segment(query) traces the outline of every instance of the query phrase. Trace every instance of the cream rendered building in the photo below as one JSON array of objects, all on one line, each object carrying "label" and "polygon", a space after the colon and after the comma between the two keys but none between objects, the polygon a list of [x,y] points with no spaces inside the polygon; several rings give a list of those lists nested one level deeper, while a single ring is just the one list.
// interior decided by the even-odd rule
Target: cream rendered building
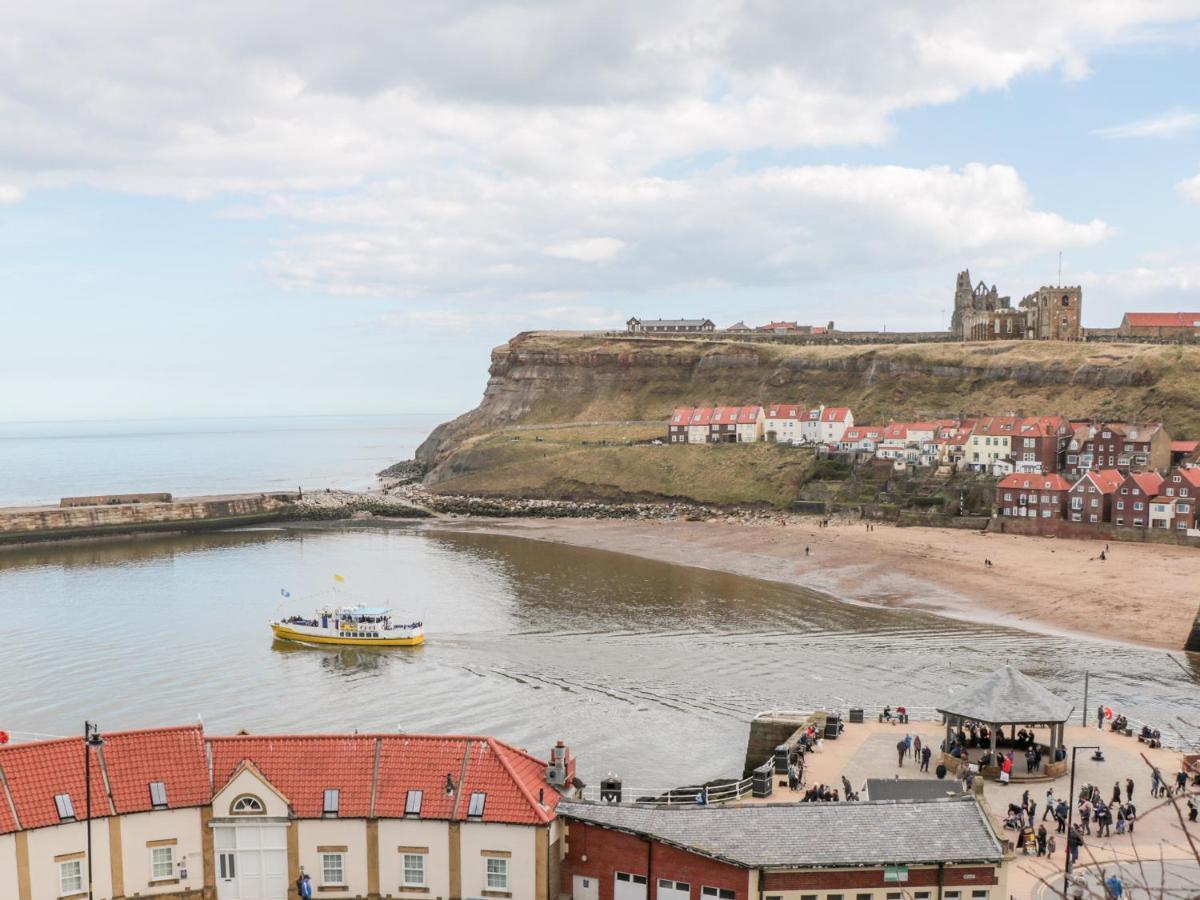
[{"label": "cream rendered building", "polygon": [[[562,792],[574,779],[574,763],[563,745],[554,747],[549,765],[493,738],[419,735],[346,735],[205,737],[198,726],[112,734],[92,754],[92,891],[96,900],[141,896],[217,900],[280,900],[297,897],[296,878],[307,873],[316,898],[450,898],[479,897],[548,900],[558,879],[562,844],[555,809]],[[87,896],[87,844],[82,739],[40,742],[0,748],[0,898],[7,900],[73,900]]]}]

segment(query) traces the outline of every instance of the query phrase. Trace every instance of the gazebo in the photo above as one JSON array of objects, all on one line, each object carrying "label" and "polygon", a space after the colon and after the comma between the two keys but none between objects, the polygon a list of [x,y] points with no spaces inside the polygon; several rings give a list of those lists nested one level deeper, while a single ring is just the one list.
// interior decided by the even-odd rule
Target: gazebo
[{"label": "gazebo", "polygon": [[[1018,670],[1006,665],[956,695],[937,708],[946,721],[945,761],[953,742],[954,731],[965,723],[978,723],[989,727],[991,759],[996,759],[998,731],[1007,725],[1014,730],[1018,726],[1044,726],[1050,729],[1049,751],[1052,760],[1046,764],[1044,774],[1054,777],[1061,774],[1065,765],[1053,762],[1053,752],[1063,746],[1065,725],[1074,711],[1074,705],[1058,697]],[[994,776],[991,766],[984,773]]]}]

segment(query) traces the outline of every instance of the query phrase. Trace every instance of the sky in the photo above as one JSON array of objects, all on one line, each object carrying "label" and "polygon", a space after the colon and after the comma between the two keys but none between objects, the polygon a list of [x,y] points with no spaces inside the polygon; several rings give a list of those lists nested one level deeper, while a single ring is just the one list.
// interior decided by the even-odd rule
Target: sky
[{"label": "sky", "polygon": [[1058,280],[1084,286],[1084,326],[1114,327],[1125,310],[1200,310],[1200,0],[873,3],[865,0],[711,0],[492,2],[445,0],[390,2],[59,2],[7,4],[0,42],[0,421],[191,416],[462,412],[481,398],[491,349],[522,330],[620,328],[627,317],[709,316],[720,326],[783,319],[850,329],[933,330],[947,325],[956,273],[963,268],[1015,299]]}]

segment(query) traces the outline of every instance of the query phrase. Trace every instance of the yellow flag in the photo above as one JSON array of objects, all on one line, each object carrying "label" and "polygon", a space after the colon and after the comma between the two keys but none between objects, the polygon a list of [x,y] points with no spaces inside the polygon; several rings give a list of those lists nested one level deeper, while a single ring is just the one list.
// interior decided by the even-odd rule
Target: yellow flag
[{"label": "yellow flag", "polygon": [[335,582],[342,583],[345,581],[344,577],[338,574],[334,574],[333,578],[334,578]]}]

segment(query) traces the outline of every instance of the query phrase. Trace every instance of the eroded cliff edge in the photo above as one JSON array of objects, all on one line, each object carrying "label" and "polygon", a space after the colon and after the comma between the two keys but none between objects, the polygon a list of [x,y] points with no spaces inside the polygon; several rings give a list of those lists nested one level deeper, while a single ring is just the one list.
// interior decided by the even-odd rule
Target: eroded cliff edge
[{"label": "eroded cliff edge", "polygon": [[711,340],[611,338],[602,335],[525,332],[492,351],[489,379],[480,406],[437,428],[416,452],[434,484],[449,474],[450,459],[468,440],[508,426],[552,423],[654,420],[666,421],[673,406],[783,402],[852,406],[858,422],[884,423],[891,419],[982,413],[1062,414],[1073,417],[1163,421],[1172,434],[1200,436],[1199,348],[1193,346],[1027,342],[814,346]]}]

